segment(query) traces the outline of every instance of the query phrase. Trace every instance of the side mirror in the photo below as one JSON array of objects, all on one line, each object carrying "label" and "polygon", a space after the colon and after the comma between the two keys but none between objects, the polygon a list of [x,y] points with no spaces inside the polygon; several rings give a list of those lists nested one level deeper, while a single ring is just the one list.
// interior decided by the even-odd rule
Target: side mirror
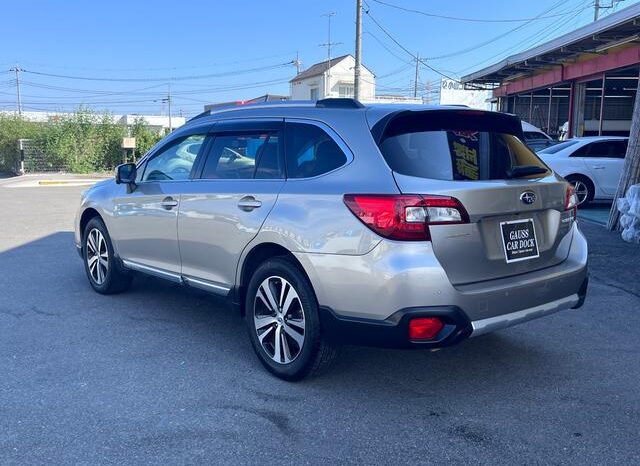
[{"label": "side mirror", "polygon": [[135,184],[136,176],[136,165],[133,163],[127,163],[116,166],[115,180],[117,184],[127,184],[131,185]]}]

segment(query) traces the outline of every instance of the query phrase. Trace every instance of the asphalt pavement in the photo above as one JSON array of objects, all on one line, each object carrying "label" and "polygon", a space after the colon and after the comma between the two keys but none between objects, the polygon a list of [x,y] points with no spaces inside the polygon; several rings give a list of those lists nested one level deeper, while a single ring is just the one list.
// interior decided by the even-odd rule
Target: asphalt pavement
[{"label": "asphalt pavement", "polygon": [[0,184],[0,465],[53,464],[445,464],[640,464],[640,247],[628,244],[596,224],[580,222],[591,243],[591,285],[585,306],[471,340],[437,352],[387,350],[352,347],[344,348],[336,365],[324,375],[297,383],[282,382],[267,373],[254,356],[241,319],[219,300],[203,293],[145,277],[137,278],[131,291],[117,296],[99,296],[90,289],[73,245],[72,225],[81,187],[6,187]]}]

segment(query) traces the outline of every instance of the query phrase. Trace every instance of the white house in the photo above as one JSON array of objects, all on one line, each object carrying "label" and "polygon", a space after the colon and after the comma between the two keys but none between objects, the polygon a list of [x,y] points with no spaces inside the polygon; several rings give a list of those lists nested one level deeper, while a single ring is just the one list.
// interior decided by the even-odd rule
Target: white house
[{"label": "white house", "polygon": [[[354,75],[355,59],[352,55],[348,54],[315,64],[300,73],[290,81],[292,100],[317,100],[332,97],[354,97]],[[370,102],[375,100],[375,77],[372,72],[365,67],[361,65],[361,79],[360,100],[364,102]]]}]

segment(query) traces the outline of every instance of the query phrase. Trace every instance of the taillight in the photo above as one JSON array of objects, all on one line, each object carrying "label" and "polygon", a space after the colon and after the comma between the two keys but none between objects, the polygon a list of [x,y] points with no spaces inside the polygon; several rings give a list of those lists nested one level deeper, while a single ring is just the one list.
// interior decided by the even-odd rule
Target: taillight
[{"label": "taillight", "polygon": [[395,240],[422,241],[430,240],[429,225],[455,224],[468,223],[469,219],[464,207],[457,199],[447,196],[425,195],[385,195],[363,194],[346,194],[343,201],[356,217],[372,230],[383,237]]},{"label": "taillight", "polygon": [[577,208],[578,202],[577,197],[575,193],[575,189],[571,184],[567,184],[565,195],[565,211],[571,211],[572,216],[575,221],[577,213]]}]

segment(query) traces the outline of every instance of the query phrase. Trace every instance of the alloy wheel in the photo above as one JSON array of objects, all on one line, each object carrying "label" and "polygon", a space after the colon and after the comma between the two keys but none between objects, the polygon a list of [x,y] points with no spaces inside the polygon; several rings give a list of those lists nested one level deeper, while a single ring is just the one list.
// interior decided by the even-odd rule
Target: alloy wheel
[{"label": "alloy wheel", "polygon": [[299,355],[304,344],[305,336],[305,313],[299,295],[291,283],[279,276],[270,276],[264,280],[258,288],[254,303],[254,325],[258,340],[264,350],[271,359],[280,364],[288,364],[295,360]]},{"label": "alloy wheel", "polygon": [[109,255],[106,241],[101,231],[94,227],[87,235],[86,248],[86,259],[90,275],[94,282],[98,285],[102,285],[106,279],[109,266]]},{"label": "alloy wheel", "polygon": [[580,205],[587,201],[589,196],[589,190],[587,184],[580,180],[574,180],[573,184],[577,201],[577,205]]}]

